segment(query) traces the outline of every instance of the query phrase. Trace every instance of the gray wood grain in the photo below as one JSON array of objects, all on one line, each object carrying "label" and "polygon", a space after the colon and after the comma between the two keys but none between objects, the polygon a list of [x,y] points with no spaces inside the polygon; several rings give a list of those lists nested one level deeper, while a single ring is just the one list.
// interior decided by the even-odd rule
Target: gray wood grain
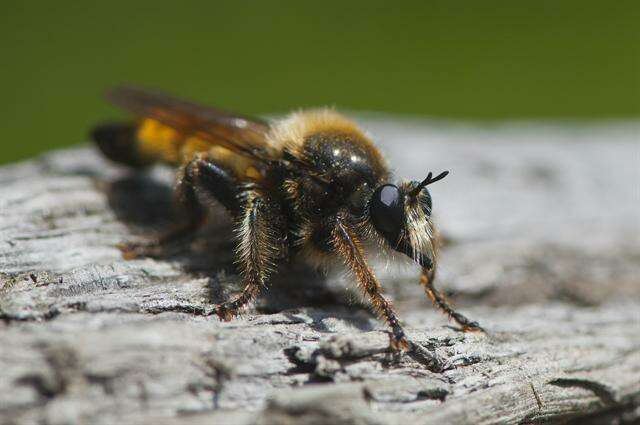
[{"label": "gray wood grain", "polygon": [[0,167],[0,424],[136,423],[387,424],[480,424],[546,422],[630,423],[640,420],[640,156],[638,125],[574,126],[523,125],[480,127],[367,117],[361,121],[386,152],[399,176],[414,178],[449,168],[453,174],[432,188],[436,214],[447,243],[441,259],[440,285],[462,311],[488,328],[488,335],[460,332],[428,304],[417,282],[417,269],[401,259],[376,259],[376,271],[396,305],[413,341],[445,361],[444,373],[429,372],[421,355],[390,355],[384,325],[373,317],[348,278],[339,270],[324,277],[298,264],[284,265],[267,293],[241,318],[224,324],[211,314],[211,304],[230,296],[240,288],[233,264],[231,223],[213,204],[211,224],[191,242],[176,246],[163,258],[123,261],[115,245],[123,241],[144,239],[176,219],[171,200],[171,171],[159,167],[144,175],[133,175],[102,160],[90,147],[52,152],[36,160]]}]

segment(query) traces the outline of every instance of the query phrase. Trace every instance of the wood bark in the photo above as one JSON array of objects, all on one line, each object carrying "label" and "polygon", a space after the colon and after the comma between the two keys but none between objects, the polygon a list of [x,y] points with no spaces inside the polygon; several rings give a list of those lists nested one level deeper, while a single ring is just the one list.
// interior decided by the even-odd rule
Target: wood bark
[{"label": "wood bark", "polygon": [[[177,244],[161,258],[124,261],[116,244],[153,236],[180,217],[172,205],[172,171],[159,167],[140,175],[105,162],[90,146],[58,151],[0,170],[0,424],[222,423],[258,424],[357,424],[634,423],[640,420],[640,213],[638,125],[632,124],[593,126],[515,125],[483,128],[365,116],[361,123],[379,143],[399,177],[419,179],[429,171],[451,170],[451,176],[431,188],[435,213],[446,242],[441,258],[439,285],[465,315],[482,323],[488,333],[463,333],[430,305],[418,283],[418,269],[404,260],[371,257],[388,296],[393,299],[410,337],[422,350],[404,356],[391,355],[385,326],[373,316],[350,278],[338,270],[324,276],[299,264],[285,264],[261,299],[239,319],[224,324],[212,313],[211,305],[231,296],[241,288],[233,261],[233,226],[214,203],[210,223],[189,243]],[[427,368],[429,352],[442,359],[445,370],[439,374]]]}]

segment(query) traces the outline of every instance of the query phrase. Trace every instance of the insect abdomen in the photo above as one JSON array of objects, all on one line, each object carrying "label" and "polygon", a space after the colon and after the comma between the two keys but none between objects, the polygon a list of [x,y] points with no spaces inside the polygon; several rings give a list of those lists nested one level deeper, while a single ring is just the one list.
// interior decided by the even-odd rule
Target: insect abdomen
[{"label": "insect abdomen", "polygon": [[136,139],[137,127],[134,123],[107,123],[95,127],[91,132],[91,137],[103,154],[112,161],[127,165],[134,167],[141,167],[147,165],[151,161],[146,161],[138,152]]},{"label": "insect abdomen", "polygon": [[193,157],[196,153],[205,151],[210,147],[207,143],[192,137],[185,137],[172,128],[152,119],[145,119],[137,123],[112,123],[99,126],[94,129],[91,134],[92,138],[106,157],[116,162],[135,167],[141,167],[156,162],[162,162],[177,165]]}]

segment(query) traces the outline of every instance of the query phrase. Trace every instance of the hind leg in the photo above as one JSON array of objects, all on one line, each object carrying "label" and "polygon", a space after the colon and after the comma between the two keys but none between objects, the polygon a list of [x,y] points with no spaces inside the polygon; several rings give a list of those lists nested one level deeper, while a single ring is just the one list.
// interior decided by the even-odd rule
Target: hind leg
[{"label": "hind leg", "polygon": [[178,203],[182,206],[187,217],[183,222],[178,224],[153,240],[145,243],[127,243],[119,246],[125,258],[130,259],[146,256],[158,256],[162,254],[165,247],[170,244],[192,236],[206,221],[206,209],[199,199],[200,194],[213,197],[235,216],[239,212],[238,191],[238,184],[234,174],[226,167],[204,156],[199,155],[179,170],[176,190]]},{"label": "hind leg", "polygon": [[199,155],[180,170],[176,190],[178,200],[187,215],[187,220],[159,238],[160,243],[168,243],[188,236],[202,226],[206,220],[206,209],[199,200],[199,194],[212,197],[225,207],[233,216],[237,215],[240,209],[238,199],[238,185],[235,175],[225,166],[205,156]]}]

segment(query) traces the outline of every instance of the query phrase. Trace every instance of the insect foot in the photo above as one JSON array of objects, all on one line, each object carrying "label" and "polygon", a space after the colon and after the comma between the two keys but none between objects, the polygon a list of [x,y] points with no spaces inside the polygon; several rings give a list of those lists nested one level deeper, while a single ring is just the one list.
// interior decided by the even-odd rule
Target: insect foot
[{"label": "insect foot", "polygon": [[446,368],[447,362],[434,352],[429,350],[421,345],[416,343],[410,342],[410,350],[408,350],[407,355],[417,362],[421,364],[434,373],[442,373]]},{"label": "insect foot", "polygon": [[116,247],[121,251],[122,255],[125,260],[132,260],[140,258],[149,257],[158,257],[161,253],[161,249],[156,243],[152,242],[143,243],[137,242],[126,242],[117,245]]},{"label": "insect foot", "polygon": [[487,331],[484,328],[480,326],[478,322],[474,321],[466,324],[462,327],[463,332],[478,332],[485,333],[486,335]]},{"label": "insect foot", "polygon": [[220,320],[227,322],[232,320],[237,314],[237,312],[223,305],[219,305],[221,306],[217,306],[215,310],[215,314],[220,318]]},{"label": "insect foot", "polygon": [[409,351],[410,347],[410,344],[406,337],[404,336],[397,337],[392,334],[390,334],[390,347],[392,351],[399,352],[405,352]]}]

